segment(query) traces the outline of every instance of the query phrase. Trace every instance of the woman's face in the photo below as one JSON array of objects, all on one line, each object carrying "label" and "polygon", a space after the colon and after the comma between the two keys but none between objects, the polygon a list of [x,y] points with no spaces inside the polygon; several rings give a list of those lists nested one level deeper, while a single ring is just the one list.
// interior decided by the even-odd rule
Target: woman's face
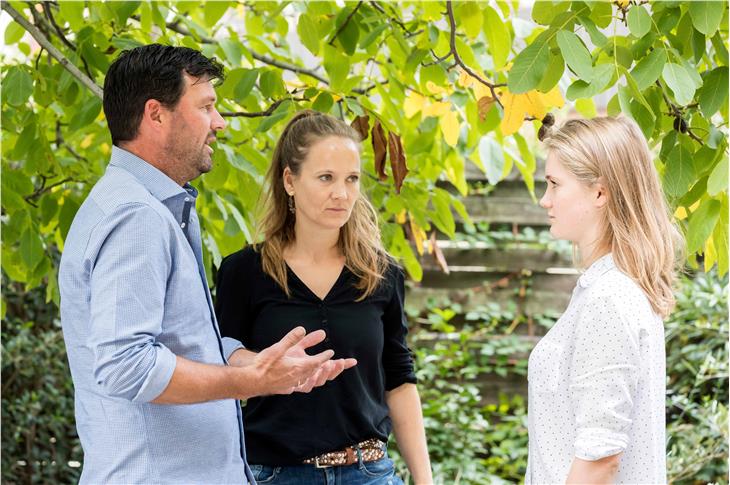
[{"label": "woman's face", "polygon": [[294,175],[287,167],[284,172],[283,180],[286,192],[294,197],[297,224],[313,225],[325,229],[339,229],[349,220],[354,204],[360,194],[360,159],[358,147],[352,139],[335,136],[328,136],[317,141],[310,146],[308,154],[300,166],[300,174]]},{"label": "woman's face", "polygon": [[601,234],[602,220],[602,210],[607,200],[606,192],[602,184],[598,183],[589,186],[582,182],[572,173],[566,169],[555,154],[550,152],[546,161],[546,173],[547,189],[540,201],[540,206],[547,210],[550,223],[550,232],[556,238],[572,241],[580,247],[587,247],[597,241]]}]

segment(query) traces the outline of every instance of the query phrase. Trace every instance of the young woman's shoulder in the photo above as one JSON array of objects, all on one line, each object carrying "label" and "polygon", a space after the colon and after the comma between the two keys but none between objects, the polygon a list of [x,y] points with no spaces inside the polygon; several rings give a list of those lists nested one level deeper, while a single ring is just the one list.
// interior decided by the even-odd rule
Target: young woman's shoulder
[{"label": "young woman's shoulder", "polygon": [[639,285],[630,277],[617,268],[613,268],[604,274],[594,282],[588,290],[587,304],[593,303],[602,302],[613,307],[622,313],[631,314],[637,316],[646,311],[653,312],[648,299]]}]

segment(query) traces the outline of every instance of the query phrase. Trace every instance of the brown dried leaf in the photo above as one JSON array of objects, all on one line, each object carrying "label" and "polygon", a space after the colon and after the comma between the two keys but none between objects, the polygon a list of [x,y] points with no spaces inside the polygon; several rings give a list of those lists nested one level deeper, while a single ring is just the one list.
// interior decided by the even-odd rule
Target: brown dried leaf
[{"label": "brown dried leaf", "polygon": [[480,121],[485,121],[486,117],[491,109],[495,103],[495,99],[490,96],[484,96],[478,100],[478,112]]},{"label": "brown dried leaf", "polygon": [[376,119],[371,132],[374,157],[374,164],[376,173],[381,181],[387,180],[387,175],[385,172],[385,161],[387,152],[387,148],[384,131],[378,119]]},{"label": "brown dried leaf", "polygon": [[389,147],[391,168],[395,185],[396,193],[400,193],[400,189],[407,174],[408,170],[401,140],[399,136],[392,132],[388,132],[388,143]]},{"label": "brown dried leaf", "polygon": [[359,116],[354,119],[351,125],[360,135],[363,141],[368,138],[369,124],[369,115],[362,115],[364,116]]},{"label": "brown dried leaf", "polygon": [[450,270],[447,262],[441,249],[438,245],[436,239],[436,231],[433,231],[430,237],[429,244],[431,252],[435,260],[445,274],[449,274]]}]

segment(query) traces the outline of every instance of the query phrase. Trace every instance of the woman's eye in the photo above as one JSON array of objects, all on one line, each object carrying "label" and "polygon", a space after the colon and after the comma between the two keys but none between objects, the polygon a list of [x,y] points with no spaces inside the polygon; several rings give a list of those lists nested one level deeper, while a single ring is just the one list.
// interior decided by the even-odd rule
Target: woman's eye
[{"label": "woman's eye", "polygon": [[359,176],[355,175],[353,175],[349,177],[350,181],[354,183],[359,181]]},{"label": "woman's eye", "polygon": [[331,179],[331,175],[327,174],[326,174],[319,176],[319,178],[322,181],[330,181]]}]

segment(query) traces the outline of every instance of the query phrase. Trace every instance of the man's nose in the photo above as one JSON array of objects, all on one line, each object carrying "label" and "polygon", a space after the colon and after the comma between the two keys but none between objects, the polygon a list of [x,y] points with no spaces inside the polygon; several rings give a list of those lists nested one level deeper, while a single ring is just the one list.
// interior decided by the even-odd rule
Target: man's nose
[{"label": "man's nose", "polygon": [[214,109],[214,113],[211,122],[211,127],[213,131],[219,131],[224,129],[226,125],[226,121],[220,114],[217,109]]}]

